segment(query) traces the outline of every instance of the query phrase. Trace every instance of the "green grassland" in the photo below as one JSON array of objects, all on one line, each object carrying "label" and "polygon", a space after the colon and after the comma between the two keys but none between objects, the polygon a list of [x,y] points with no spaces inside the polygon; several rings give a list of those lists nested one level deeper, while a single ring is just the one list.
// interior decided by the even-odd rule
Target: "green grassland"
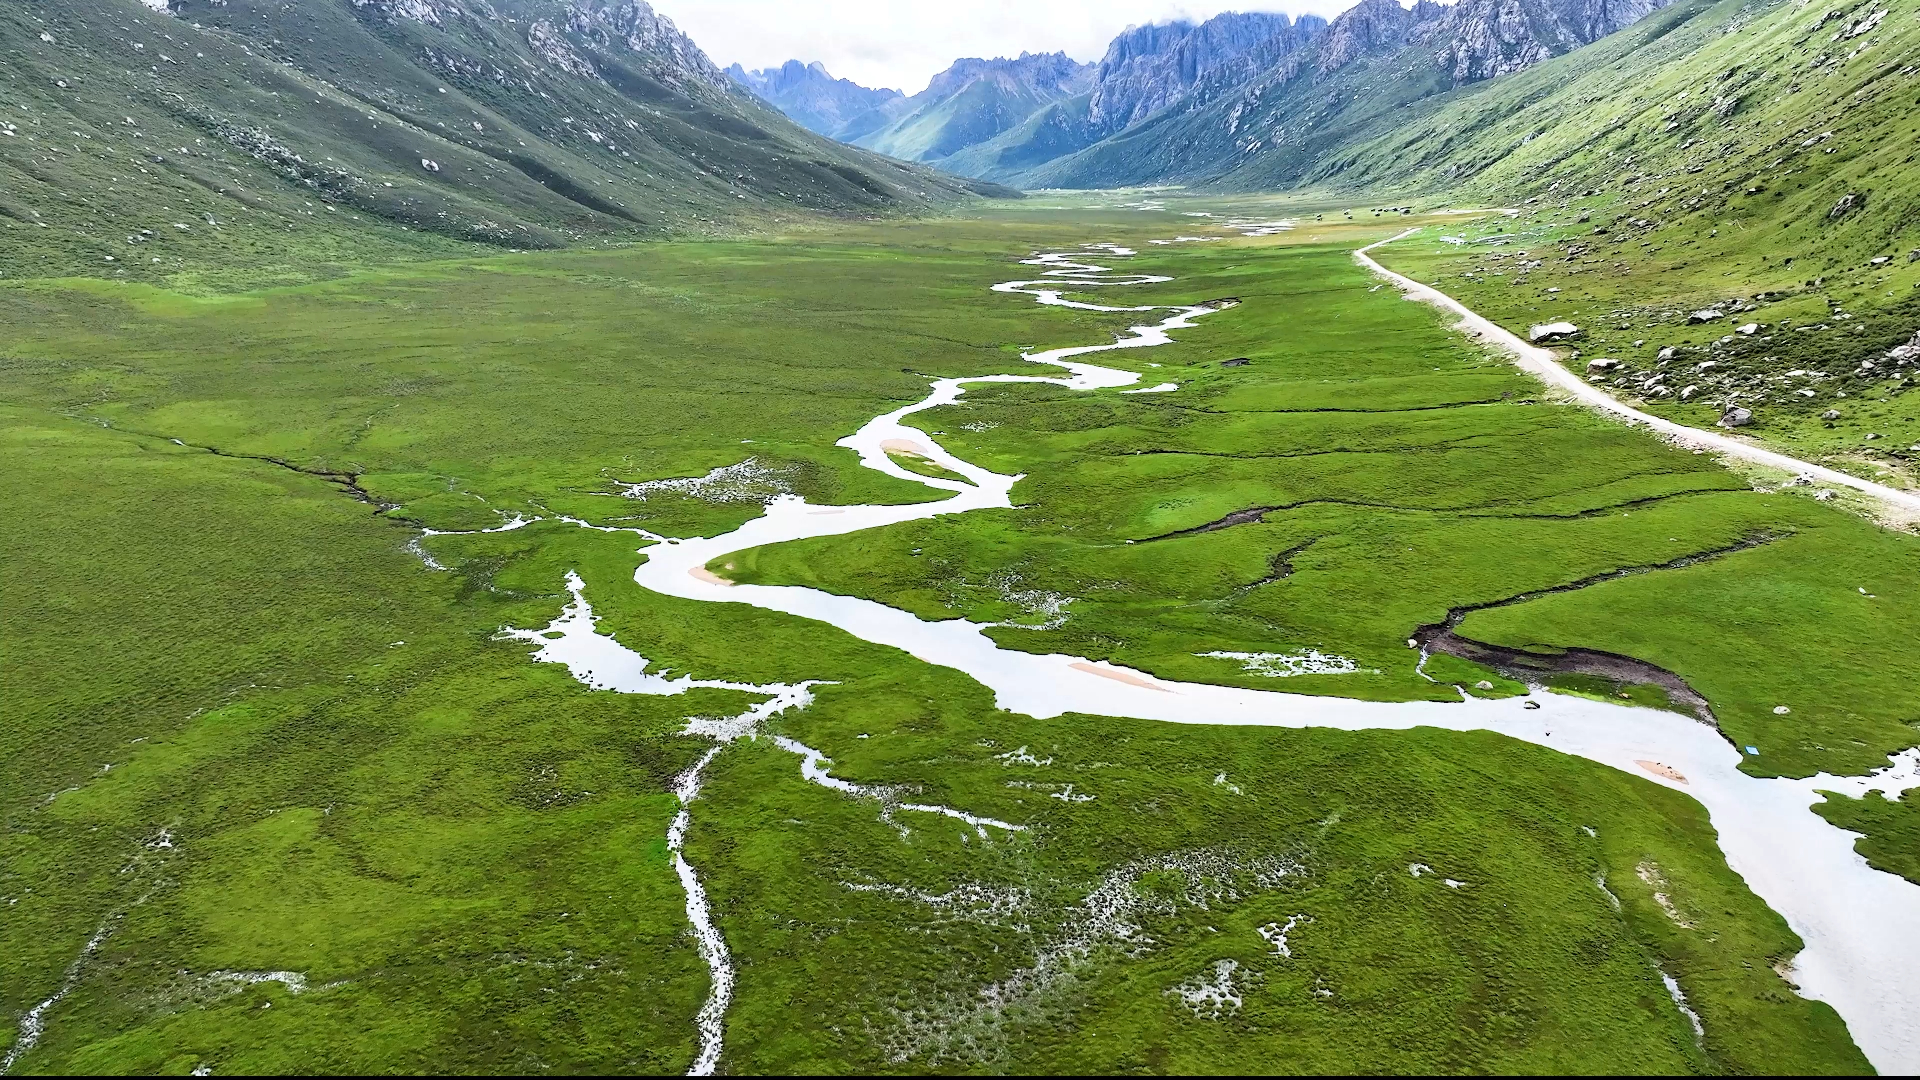
[{"label": "green grassland", "polygon": [[1875,867],[1920,882],[1920,802],[1906,797],[1891,799],[1874,793],[1858,799],[1831,794],[1814,809],[1836,826],[1864,834],[1855,847]]},{"label": "green grassland", "polygon": [[[648,698],[591,692],[493,633],[553,618],[567,569],[581,573],[604,630],[670,669],[712,678],[832,681],[777,728],[833,757],[835,774],[1031,826],[986,837],[856,800],[801,782],[797,759],[764,740],[733,745],[712,766],[687,845],[740,969],[723,1067],[730,1071],[1864,1071],[1838,1017],[1773,974],[1799,943],[1726,867],[1699,806],[1648,781],[1490,735],[1175,728],[1072,714],[1041,723],[1003,713],[969,680],[819,625],[738,605],[700,605],[634,589],[635,540],[548,520],[509,532],[427,539],[437,572],[407,549],[422,525],[472,530],[518,512],[706,536],[758,513],[758,502],[605,492],[753,460],[781,485],[824,503],[926,499],[926,490],[865,471],[832,441],[943,376],[1025,369],[1019,350],[1098,341],[1139,316],[1065,311],[985,291],[1031,252],[1098,238],[1143,245],[1179,218],[1034,206],[964,220],[825,226],[760,243],[682,243],[429,262],[208,299],[127,283],[48,279],[0,285],[8,537],[0,998],[14,1017],[71,983],[19,1071],[681,1071],[706,983],[664,847],[672,777],[710,744],[676,735],[683,717],[739,711],[740,693]],[[1289,679],[1288,689],[1392,698],[1450,695],[1413,676],[1406,632],[1456,607],[1775,534],[1727,558],[1548,599],[1601,597],[1533,641],[1590,645],[1633,603],[1623,586],[1663,582],[1675,670],[1711,686],[1730,730],[1764,741],[1759,771],[1856,770],[1911,738],[1911,659],[1877,643],[1912,641],[1914,604],[1898,599],[1914,544],[1799,494],[1756,494],[1737,476],[1570,408],[1361,275],[1345,253],[1378,227],[1140,255],[1181,280],[1127,293],[1129,302],[1243,298],[1139,363],[1184,389],[1147,398],[1019,386],[977,390],[923,425],[969,461],[1030,474],[1007,510],[753,553],[751,574],[860,592],[924,613],[1035,619],[1017,593],[1076,596],[1059,628],[996,630],[1007,644],[1113,656],[1169,675],[1246,681],[1207,649],[1325,647],[1382,673]],[[1756,603],[1859,578],[1879,607],[1818,606],[1739,641],[1677,643],[1719,601],[1712,573],[1741,566]],[[1738,665],[1759,647],[1795,657],[1794,692],[1831,677],[1833,708],[1754,716]],[[1229,959],[1240,1008],[1203,1019],[1179,997]],[[1270,504],[1264,520],[1183,538],[1148,539]],[[1660,972],[1678,977],[1706,1028],[1700,1041],[1666,994]],[[222,974],[301,972],[304,990]],[[1295,919],[1287,957],[1257,931]],[[1089,896],[1116,901],[1119,921],[1091,919]],[[1654,880],[1693,926],[1662,913]],[[1748,564],[1792,542],[1802,557]]]},{"label": "green grassland", "polygon": [[[1564,361],[1577,372],[1597,358],[1620,361],[1595,379],[1634,407],[1694,426],[1713,428],[1726,408],[1737,405],[1753,413],[1741,433],[1789,453],[1896,487],[1920,488],[1920,414],[1913,396],[1915,365],[1887,359],[1887,353],[1920,331],[1920,262],[1902,257],[1875,268],[1865,256],[1833,277],[1803,278],[1792,254],[1805,248],[1766,232],[1754,238],[1753,265],[1730,273],[1717,268],[1746,261],[1723,251],[1701,249],[1717,239],[1677,241],[1671,256],[1649,247],[1649,263],[1605,265],[1620,252],[1593,248],[1595,225],[1576,223],[1579,215],[1600,222],[1608,210],[1601,199],[1576,200],[1564,211],[1452,230],[1436,229],[1376,252],[1385,265],[1438,286],[1475,310],[1522,334],[1538,323],[1571,320],[1583,331]],[[1504,235],[1513,239],[1491,245],[1446,243],[1444,235],[1471,241]],[[1696,311],[1717,311],[1720,317],[1693,322]]]},{"label": "green grassland", "polygon": [[[1108,658],[1173,678],[1275,686],[1205,653],[1319,650],[1354,659],[1358,673],[1292,677],[1287,689],[1387,699],[1452,699],[1453,687],[1421,677],[1407,637],[1449,611],[1759,540],[1757,546],[1682,569],[1635,576],[1469,616],[1467,635],[1521,647],[1587,646],[1644,658],[1683,675],[1708,694],[1729,737],[1761,750],[1746,766],[1761,775],[1864,771],[1914,741],[1920,673],[1906,644],[1920,633],[1920,543],[1814,502],[1808,489],[1760,495],[1739,475],[1586,411],[1554,405],[1504,358],[1465,347],[1430,308],[1400,302],[1349,259],[1362,227],[1340,225],[1287,245],[1217,244],[1175,255],[1141,254],[1127,268],[1178,273],[1162,297],[1240,296],[1243,304],[1154,351],[1153,377],[1182,383],[1173,395],[1079,394],[1047,386],[977,387],[958,405],[926,414],[926,429],[967,460],[1028,478],[1014,491],[1017,508],[786,545],[733,557],[737,580],[802,583],[874,597],[924,615],[1003,622],[1019,611],[1009,596],[1038,590],[1073,598],[1061,627],[993,631],[1003,645]],[[1177,535],[1249,509],[1254,520],[1198,534]]]}]

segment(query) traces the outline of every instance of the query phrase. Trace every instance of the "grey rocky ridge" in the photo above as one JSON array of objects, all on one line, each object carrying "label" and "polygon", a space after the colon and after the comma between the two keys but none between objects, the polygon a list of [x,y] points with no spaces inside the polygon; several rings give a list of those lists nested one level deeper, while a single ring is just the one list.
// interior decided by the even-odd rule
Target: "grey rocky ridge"
[{"label": "grey rocky ridge", "polygon": [[867,88],[850,80],[834,78],[821,63],[790,60],[780,67],[748,71],[736,62],[726,69],[728,76],[815,133],[837,138],[847,134],[854,123],[876,112],[889,110],[906,98],[899,90]]},{"label": "grey rocky ridge", "polygon": [[1185,20],[1130,28],[1112,41],[1093,74],[1093,85],[1086,95],[1065,99],[1035,113],[1020,126],[954,154],[941,167],[967,176],[1013,176],[1101,141],[1210,85],[1232,85],[1316,39],[1327,28],[1326,20],[1305,15],[1296,22],[1279,13],[1224,13],[1198,25]]}]

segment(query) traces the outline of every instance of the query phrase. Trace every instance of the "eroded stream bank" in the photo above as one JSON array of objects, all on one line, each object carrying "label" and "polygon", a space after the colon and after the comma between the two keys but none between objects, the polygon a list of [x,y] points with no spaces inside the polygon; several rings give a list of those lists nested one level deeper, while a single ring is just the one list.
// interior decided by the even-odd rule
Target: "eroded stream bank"
[{"label": "eroded stream bank", "polygon": [[[1870,868],[1852,849],[1853,837],[1810,811],[1819,790],[1896,792],[1920,784],[1913,750],[1873,777],[1758,779],[1739,772],[1740,754],[1710,727],[1679,715],[1549,694],[1534,708],[1519,700],[1385,703],[1176,682],[1080,657],[1002,650],[979,624],[958,620],[930,622],[875,602],[793,586],[732,585],[704,569],[714,559],[756,547],[1007,505],[1017,476],[1000,475],[958,459],[906,419],[918,412],[959,399],[968,383],[1045,381],[1077,390],[1119,389],[1139,382],[1139,375],[1074,360],[1090,353],[1164,345],[1173,332],[1226,305],[1110,307],[1069,300],[1065,291],[1171,280],[1154,275],[1119,275],[1092,260],[1133,254],[1112,244],[1028,259],[1043,276],[994,286],[995,292],[1027,294],[1042,304],[1110,312],[1170,310],[1171,315],[1108,344],[1049,350],[1025,358],[1066,370],[1066,377],[1001,375],[935,380],[926,399],[881,415],[841,442],[872,469],[954,494],[944,501],[908,505],[816,507],[793,495],[771,501],[763,515],[720,537],[652,540],[634,581],[657,593],[706,602],[745,604],[828,623],[869,642],[899,648],[925,661],[964,672],[993,691],[999,707],[1039,718],[1074,712],[1180,723],[1369,729],[1439,728],[1493,731],[1616,768],[1681,791],[1707,807],[1728,863],[1806,942],[1794,971],[1801,993],[1833,1005],[1873,1064],[1885,1073],[1920,1070],[1920,886]],[[768,701],[727,722],[693,721],[688,730],[721,741],[686,777],[671,839],[683,842],[703,769],[729,740],[753,736],[764,719],[807,702],[807,686],[756,686],[647,675],[645,661],[597,632],[577,578],[570,579],[575,601],[549,631],[508,631],[510,635],[543,642],[536,658],[565,663],[587,685],[645,693],[676,693],[699,686],[768,694]],[[675,846],[674,855],[715,984],[698,1020],[702,1047],[694,1068],[712,1070],[720,1058],[724,1009],[732,988],[732,966],[694,871]],[[930,811],[1009,831],[1022,826],[918,804],[830,780],[818,750],[778,743],[802,756],[804,779],[904,810]],[[923,459],[963,478],[965,482],[917,473],[894,462],[885,446],[903,441],[927,450]],[[1174,393],[1171,383],[1145,389]]]}]

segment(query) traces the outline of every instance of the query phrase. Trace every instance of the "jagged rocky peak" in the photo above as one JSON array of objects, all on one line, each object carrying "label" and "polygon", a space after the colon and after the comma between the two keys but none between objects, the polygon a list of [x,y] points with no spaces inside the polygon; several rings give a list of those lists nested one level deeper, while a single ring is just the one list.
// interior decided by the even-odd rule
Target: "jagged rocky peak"
[{"label": "jagged rocky peak", "polygon": [[1268,39],[1291,30],[1292,23],[1285,14],[1227,13],[1197,25],[1185,20],[1131,27],[1115,38],[1100,63],[1089,105],[1090,120],[1103,129],[1116,130],[1139,120],[1178,99],[1208,71],[1245,54]]},{"label": "jagged rocky peak", "polygon": [[1459,84],[1517,71],[1599,40],[1666,6],[1672,0],[1461,0],[1449,9],[1423,0],[1420,6],[1438,9],[1431,17],[1421,19],[1413,37],[1419,41],[1438,45],[1435,60]]},{"label": "jagged rocky peak", "polygon": [[1423,17],[1437,21],[1430,11],[1440,6],[1423,0],[1416,11],[1405,8],[1396,0],[1363,0],[1331,22],[1319,54],[1317,68],[1321,74],[1329,73],[1359,59],[1400,48],[1407,44],[1415,27]]},{"label": "jagged rocky peak", "polygon": [[530,11],[551,10],[574,41],[616,55],[622,52],[641,55],[665,66],[668,83],[675,84],[695,83],[724,93],[732,89],[731,81],[694,42],[671,21],[642,0],[541,0],[528,4]]},{"label": "jagged rocky peak", "polygon": [[1093,77],[1095,65],[1078,63],[1062,52],[1038,54],[1022,52],[1018,58],[962,58],[936,76],[918,98],[939,99],[947,97],[982,79],[994,79],[1031,88],[1052,95],[1077,93],[1085,89]]},{"label": "jagged rocky peak", "polygon": [[725,72],[737,82],[759,93],[781,95],[811,87],[828,86],[843,88],[863,94],[883,98],[902,96],[899,91],[885,88],[868,88],[851,80],[835,78],[820,61],[804,62],[789,59],[782,66],[749,71],[737,62],[729,66]]},{"label": "jagged rocky peak", "polygon": [[571,0],[562,5],[566,10],[566,27],[572,33],[584,37],[603,49],[614,50],[623,47],[628,51],[667,60],[676,67],[714,88],[724,90],[730,85],[724,74],[697,45],[668,18],[659,14],[644,0]]},{"label": "jagged rocky peak", "polygon": [[728,76],[809,129],[831,136],[839,136],[849,121],[903,98],[898,90],[869,88],[847,79],[836,78],[819,62],[803,63],[798,60],[787,60],[782,66],[751,71],[736,63],[725,69]]}]

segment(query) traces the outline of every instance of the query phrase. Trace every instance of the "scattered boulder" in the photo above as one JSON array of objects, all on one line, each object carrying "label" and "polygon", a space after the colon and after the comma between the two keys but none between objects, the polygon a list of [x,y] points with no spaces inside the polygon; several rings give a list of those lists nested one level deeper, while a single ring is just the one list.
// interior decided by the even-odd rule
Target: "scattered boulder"
[{"label": "scattered boulder", "polygon": [[1920,331],[1916,331],[1911,340],[1905,344],[1897,346],[1886,353],[1886,358],[1900,362],[1920,360]]},{"label": "scattered boulder", "polygon": [[1829,220],[1838,220],[1855,211],[1864,208],[1866,201],[1866,195],[1859,193],[1849,193],[1842,196],[1830,211],[1828,215]]},{"label": "scattered boulder", "polygon": [[1586,368],[1590,372],[1601,372],[1620,366],[1620,360],[1608,358],[1597,358],[1587,362]]},{"label": "scattered boulder", "polygon": [[1834,409],[1830,409],[1820,413],[1820,418],[1827,421],[1833,421],[1839,419],[1841,415],[1839,411]]},{"label": "scattered boulder", "polygon": [[1679,393],[1682,400],[1689,400],[1698,390],[1697,385],[1688,385]]},{"label": "scattered boulder", "polygon": [[436,161],[423,157],[420,161],[421,167],[427,171],[436,173],[441,171],[441,167]]},{"label": "scattered boulder", "polygon": [[1221,366],[1231,368],[1248,366],[1251,362],[1250,358],[1240,357],[1222,361]]},{"label": "scattered boulder", "polygon": [[1751,423],[1753,419],[1753,413],[1748,409],[1737,406],[1729,406],[1723,413],[1718,422],[1719,426],[1731,428],[1745,426]]},{"label": "scattered boulder", "polygon": [[1529,340],[1536,343],[1564,341],[1579,336],[1581,332],[1578,326],[1570,322],[1555,322],[1546,324],[1539,324],[1532,327],[1529,334]]},{"label": "scattered boulder", "polygon": [[1677,351],[1673,346],[1668,346],[1660,349],[1657,355],[1656,359],[1660,361],[1669,361],[1675,358]]},{"label": "scattered boulder", "polygon": [[1724,317],[1724,313],[1717,309],[1708,308],[1694,311],[1688,316],[1687,325],[1696,325],[1719,320]]},{"label": "scattered boulder", "polygon": [[1746,336],[1753,336],[1760,328],[1758,323],[1748,323],[1742,325],[1737,328],[1736,332],[1741,335]]}]

